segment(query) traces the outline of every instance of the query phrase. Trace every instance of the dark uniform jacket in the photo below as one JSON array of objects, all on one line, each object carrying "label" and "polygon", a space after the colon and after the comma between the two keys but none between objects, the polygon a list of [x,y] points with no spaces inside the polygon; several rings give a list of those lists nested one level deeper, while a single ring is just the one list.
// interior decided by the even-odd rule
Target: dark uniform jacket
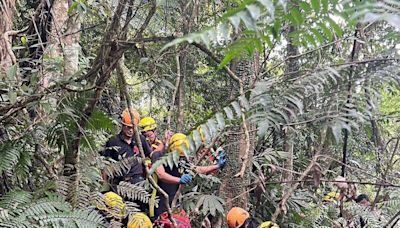
[{"label": "dark uniform jacket", "polygon": [[[114,160],[119,161],[125,158],[136,156],[140,157],[140,153],[138,148],[134,139],[131,140],[133,141],[129,144],[125,141],[123,136],[121,131],[121,133],[115,136],[109,140],[106,144],[106,150],[101,154],[106,157],[110,157]],[[114,178],[113,185],[117,185],[121,180],[127,181],[132,183],[136,183],[144,179],[145,175],[145,171],[144,166],[135,160],[130,169],[129,172],[122,176]],[[144,137],[140,134],[141,141],[145,156],[149,156],[151,152],[151,149]]]}]

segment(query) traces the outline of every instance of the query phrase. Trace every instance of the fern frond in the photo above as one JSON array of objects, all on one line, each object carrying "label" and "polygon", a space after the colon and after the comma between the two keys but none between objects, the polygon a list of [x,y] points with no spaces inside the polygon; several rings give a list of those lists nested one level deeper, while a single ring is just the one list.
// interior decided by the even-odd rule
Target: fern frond
[{"label": "fern frond", "polygon": [[147,192],[147,190],[142,187],[126,182],[121,181],[117,187],[118,194],[121,196],[126,197],[132,200],[138,200],[145,203],[148,203],[151,196],[151,194]]},{"label": "fern frond", "polygon": [[63,200],[65,199],[58,195],[51,195],[47,197],[46,197],[26,206],[23,215],[30,216],[36,216],[40,215],[47,214],[55,213],[59,211],[69,211],[72,209],[70,205],[66,202]]},{"label": "fern frond", "polygon": [[0,174],[7,171],[11,170],[18,162],[21,155],[22,150],[23,149],[18,146],[12,143],[5,143],[0,145],[0,157],[3,159],[0,159]]},{"label": "fern frond", "polygon": [[125,158],[121,160],[108,165],[104,168],[104,172],[110,177],[113,178],[115,175],[122,176],[129,171],[132,165],[135,161],[136,159],[141,165],[141,159],[135,156],[136,157],[133,157]]},{"label": "fern frond", "polygon": [[172,169],[173,167],[178,165],[179,159],[179,153],[177,152],[173,152],[169,153],[165,153],[162,157],[152,164],[151,168],[149,171],[149,175],[151,175],[155,172],[157,168],[163,165],[163,166],[167,166],[167,165]]},{"label": "fern frond", "polygon": [[33,197],[29,192],[16,190],[14,191],[8,192],[8,193],[0,198],[0,208],[8,209],[11,210],[16,208],[22,205],[26,205],[26,204],[30,203]]},{"label": "fern frond", "polygon": [[95,210],[75,210],[70,212],[62,212],[50,214],[43,215],[35,217],[35,218],[39,223],[40,226],[45,226],[50,225],[54,227],[78,226],[79,227],[107,227],[103,217]]}]

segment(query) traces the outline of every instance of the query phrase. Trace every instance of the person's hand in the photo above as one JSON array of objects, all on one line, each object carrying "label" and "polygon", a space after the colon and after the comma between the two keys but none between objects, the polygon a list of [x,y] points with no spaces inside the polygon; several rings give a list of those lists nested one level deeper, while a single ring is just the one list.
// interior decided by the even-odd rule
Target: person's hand
[{"label": "person's hand", "polygon": [[179,183],[181,184],[185,184],[185,185],[190,183],[192,180],[192,176],[189,174],[185,174],[181,176]]},{"label": "person's hand", "polygon": [[225,151],[221,148],[218,148],[218,165],[219,169],[225,168],[224,167],[226,164],[226,155]]},{"label": "person's hand", "polygon": [[173,132],[169,130],[166,130],[164,134],[164,142],[165,146],[168,146],[170,140],[173,134]]}]

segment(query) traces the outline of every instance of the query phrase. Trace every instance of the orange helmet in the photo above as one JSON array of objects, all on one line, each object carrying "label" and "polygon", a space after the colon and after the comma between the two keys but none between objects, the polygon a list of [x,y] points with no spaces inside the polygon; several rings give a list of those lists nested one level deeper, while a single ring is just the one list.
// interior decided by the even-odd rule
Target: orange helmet
[{"label": "orange helmet", "polygon": [[[127,107],[123,112],[121,116],[122,118],[122,124],[128,126],[133,126],[132,121],[130,117],[130,114]],[[140,115],[135,109],[131,108],[131,114],[133,114],[134,122],[135,125],[139,124],[140,119]]]},{"label": "orange helmet", "polygon": [[237,207],[233,207],[228,213],[227,215],[227,219],[228,227],[230,228],[234,228],[239,227],[245,223],[246,219],[247,219],[250,217],[249,213],[245,210],[241,208]]}]

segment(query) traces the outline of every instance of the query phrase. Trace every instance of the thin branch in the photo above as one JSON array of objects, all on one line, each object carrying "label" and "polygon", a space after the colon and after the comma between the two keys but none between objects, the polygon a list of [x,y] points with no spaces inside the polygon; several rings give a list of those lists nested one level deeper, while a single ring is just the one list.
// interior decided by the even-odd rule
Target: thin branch
[{"label": "thin branch", "polygon": [[321,50],[332,45],[342,41],[344,40],[351,39],[350,37],[344,37],[344,38],[333,41],[317,48],[307,51],[303,53],[301,53],[297,55],[289,56],[282,61],[278,63],[272,67],[267,71],[260,75],[260,77],[266,76],[265,75],[273,70],[286,62],[286,61],[304,56]]},{"label": "thin branch", "polygon": [[[220,64],[221,60],[216,56],[209,50],[204,46],[200,44],[196,43],[191,43],[192,45],[196,47],[202,51],[206,54],[218,64]],[[229,67],[225,66],[224,65],[224,69],[231,78],[239,83],[239,84],[243,84],[243,82]]]},{"label": "thin branch", "polygon": [[167,41],[171,41],[176,38],[173,36],[168,36],[166,37],[157,37],[137,38],[133,38],[135,39],[125,41],[121,40],[120,40],[115,41],[123,47],[127,47],[126,48],[134,46],[139,43],[147,43],[154,42]]},{"label": "thin branch", "polygon": [[151,8],[145,20],[134,36],[135,38],[137,37],[141,37],[143,32],[148,25],[151,19],[155,13],[156,11],[157,3],[156,5],[156,0],[151,0],[150,5],[151,3]]},{"label": "thin branch", "polygon": [[181,79],[180,74],[180,68],[179,53],[177,53],[175,57],[176,59],[177,71],[177,75],[176,79],[175,88],[172,98],[171,103],[168,114],[167,119],[167,130],[170,130],[171,128],[171,120],[175,107],[176,99],[178,92]]},{"label": "thin branch", "polygon": [[[399,216],[400,216],[400,211],[398,211],[387,223],[382,227],[384,228],[389,227],[390,224]],[[392,224],[394,225],[390,227],[394,227],[397,222],[394,224]]]},{"label": "thin branch", "polygon": [[[327,130],[326,128],[322,130],[321,135],[321,142],[320,147],[317,151],[310,163],[301,176],[299,180],[302,181],[307,177],[317,163],[317,160],[321,157],[320,155],[322,151],[324,148],[326,141],[326,134]],[[271,218],[271,221],[275,222],[282,211],[286,212],[286,203],[293,193],[297,188],[299,186],[300,182],[296,182],[298,183],[293,184],[283,196],[279,204]]]},{"label": "thin branch", "polygon": [[[340,181],[336,180],[320,179],[321,182],[332,183],[343,183],[354,184],[367,185],[380,186],[389,187],[400,188],[400,185],[397,185],[389,183],[377,183],[373,182],[357,181]],[[314,182],[314,180],[290,180],[288,181],[277,181],[265,182],[265,185],[279,184],[290,183],[299,183]]]},{"label": "thin branch", "polygon": [[[383,175],[382,174],[382,179],[385,180],[390,169],[392,169],[393,165],[393,160],[397,151],[399,147],[400,138],[397,138],[397,140],[394,148],[392,152],[392,154],[389,161],[387,165],[387,167]],[[371,206],[372,210],[373,209],[378,200],[379,195],[382,188],[382,185],[380,185],[376,193],[375,198]],[[389,141],[385,147],[391,142]]]}]

